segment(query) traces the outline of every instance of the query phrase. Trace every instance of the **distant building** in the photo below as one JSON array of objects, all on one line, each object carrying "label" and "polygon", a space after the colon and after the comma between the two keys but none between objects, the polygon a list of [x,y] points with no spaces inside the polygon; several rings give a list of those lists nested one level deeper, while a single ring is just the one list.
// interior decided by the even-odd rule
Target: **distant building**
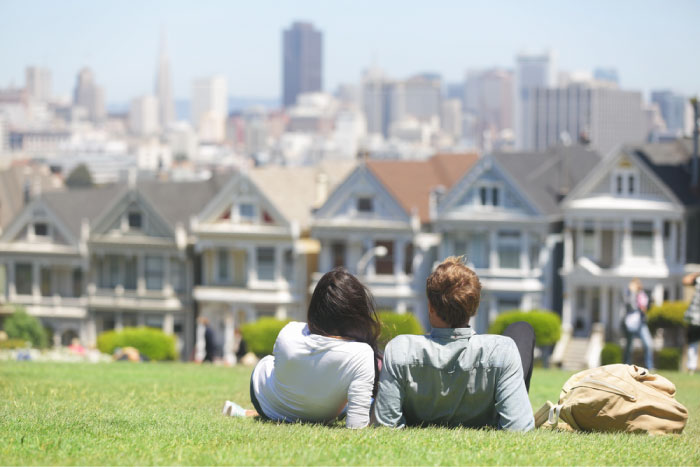
[{"label": "distant building", "polygon": [[410,77],[402,83],[404,98],[404,110],[405,114],[412,116],[422,121],[427,121],[433,118],[439,118],[441,113],[442,101],[442,80],[440,76],[435,74],[421,74]]},{"label": "distant building", "polygon": [[129,127],[132,133],[142,136],[156,134],[159,130],[159,100],[154,96],[144,96],[132,100],[129,113]]},{"label": "distant building", "polygon": [[25,86],[30,97],[34,98],[41,101],[48,101],[51,97],[51,73],[48,69],[34,66],[28,66],[25,71]]},{"label": "distant building", "polygon": [[166,50],[165,38],[163,37],[161,42],[155,88],[155,93],[158,99],[158,108],[160,128],[165,129],[175,121],[175,111],[170,72],[170,65]]},{"label": "distant building", "polygon": [[223,141],[225,137],[225,123],[228,111],[228,98],[227,83],[224,76],[218,75],[211,77],[198,79],[193,82],[192,91],[191,113],[193,124],[198,131],[202,141],[217,142]]},{"label": "distant building", "polygon": [[529,88],[522,90],[520,102],[521,110],[521,127],[518,141],[523,149],[530,151],[544,151],[561,142],[580,141],[605,154],[618,144],[629,143],[639,143],[645,140],[645,116],[642,106],[642,98],[639,92],[583,85],[571,85],[567,87]]},{"label": "distant building", "polygon": [[303,93],[321,91],[323,86],[322,57],[322,33],[310,23],[302,22],[294,22],[291,27],[283,32],[283,105],[287,107],[295,104],[298,94]]},{"label": "distant building", "polygon": [[464,97],[466,105],[465,110],[475,118],[475,143],[480,147],[484,147],[486,142],[497,138],[503,130],[513,130],[513,98],[514,80],[512,71],[500,69],[491,69],[482,71],[470,70],[467,74],[464,85]]},{"label": "distant building", "polygon": [[618,85],[619,85],[619,78],[617,70],[614,68],[596,68],[593,73],[593,78],[599,81],[603,81]]},{"label": "distant building", "polygon": [[686,125],[686,109],[688,105],[688,101],[686,97],[668,90],[651,91],[651,102],[658,104],[661,114],[666,124],[667,131],[676,135],[683,135]]},{"label": "distant building", "polygon": [[104,120],[106,114],[105,109],[105,100],[103,88],[97,85],[94,75],[91,69],[87,68],[83,68],[79,73],[74,91],[74,97],[73,101],[75,105],[85,109],[89,120],[93,122],[100,122]]},{"label": "distant building", "polygon": [[516,58],[514,107],[515,122],[514,120],[514,129],[516,137],[516,149],[525,149],[523,129],[529,124],[526,120],[527,116],[523,114],[523,101],[528,90],[534,88],[545,88],[552,87],[557,85],[557,77],[556,72],[555,57],[553,53],[548,51],[542,54],[529,54],[525,53],[519,54]]},{"label": "distant building", "polygon": [[441,129],[456,141],[459,141],[462,135],[462,129],[463,125],[462,116],[462,104],[461,99],[447,99],[442,104],[441,125]]}]

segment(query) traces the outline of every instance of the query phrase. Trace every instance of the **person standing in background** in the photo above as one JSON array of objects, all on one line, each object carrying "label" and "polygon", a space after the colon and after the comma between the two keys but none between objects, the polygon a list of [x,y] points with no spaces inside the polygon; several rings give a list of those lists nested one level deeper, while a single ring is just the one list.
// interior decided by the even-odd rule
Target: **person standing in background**
[{"label": "person standing in background", "polygon": [[648,370],[653,369],[653,355],[652,338],[646,320],[646,314],[649,302],[648,296],[644,290],[639,279],[635,278],[630,282],[625,294],[626,313],[623,319],[623,327],[626,337],[626,342],[624,360],[626,364],[632,364],[632,346],[635,337],[641,340],[645,356],[645,365]]},{"label": "person standing in background", "polygon": [[698,362],[698,349],[700,342],[700,273],[690,273],[683,278],[683,284],[687,286],[694,286],[695,290],[689,306],[684,315],[684,319],[687,324],[687,342],[688,346],[687,355],[686,367],[689,373],[693,373],[696,371]]}]

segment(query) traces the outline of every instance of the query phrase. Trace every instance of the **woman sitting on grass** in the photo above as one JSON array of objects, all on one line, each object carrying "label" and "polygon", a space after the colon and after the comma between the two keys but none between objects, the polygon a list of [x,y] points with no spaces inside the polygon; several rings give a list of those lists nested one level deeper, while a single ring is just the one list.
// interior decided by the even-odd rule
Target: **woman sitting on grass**
[{"label": "woman sitting on grass", "polygon": [[250,397],[255,410],[246,410],[227,400],[222,413],[233,416],[258,416],[276,421],[333,422],[347,408],[346,427],[361,428],[369,424],[371,399],[375,392],[379,370],[379,359],[377,344],[380,328],[371,293],[359,280],[342,268],[337,268],[322,276],[315,289],[308,310],[307,323],[291,322],[280,331],[274,346],[273,355],[263,357],[251,374]]}]

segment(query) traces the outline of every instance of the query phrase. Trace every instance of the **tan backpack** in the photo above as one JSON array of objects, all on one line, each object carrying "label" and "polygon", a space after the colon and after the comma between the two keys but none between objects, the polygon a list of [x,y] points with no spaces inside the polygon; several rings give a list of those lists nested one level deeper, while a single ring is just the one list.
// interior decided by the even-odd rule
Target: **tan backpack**
[{"label": "tan backpack", "polygon": [[535,415],[535,427],[556,428],[572,431],[644,432],[652,434],[681,433],[686,424],[688,416],[687,409],[674,398],[676,390],[674,384],[662,376],[650,373],[647,369],[631,365],[614,364],[583,371],[575,374],[565,383],[560,394],[559,402],[555,405],[548,401]]}]

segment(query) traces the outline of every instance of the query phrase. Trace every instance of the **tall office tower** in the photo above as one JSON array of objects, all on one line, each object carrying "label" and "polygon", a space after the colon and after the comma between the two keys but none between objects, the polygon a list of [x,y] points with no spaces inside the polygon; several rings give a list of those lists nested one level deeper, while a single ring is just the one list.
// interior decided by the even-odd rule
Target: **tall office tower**
[{"label": "tall office tower", "polygon": [[34,66],[28,66],[25,71],[25,85],[28,95],[40,101],[48,101],[51,97],[51,73],[48,69]]},{"label": "tall office tower", "polygon": [[400,81],[389,81],[379,69],[370,69],[365,72],[362,79],[362,107],[367,123],[367,133],[372,134],[380,134],[388,138],[391,124],[399,120],[406,115],[406,90],[405,83]]},{"label": "tall office tower", "polygon": [[159,130],[159,104],[158,99],[154,96],[144,96],[133,99],[130,106],[129,117],[129,127],[132,133],[143,136],[156,134]]},{"label": "tall office tower", "polygon": [[322,53],[322,32],[315,29],[311,23],[301,22],[294,22],[291,27],[283,32],[283,103],[285,107],[295,105],[298,94],[321,91],[323,86]]},{"label": "tall office tower", "polygon": [[522,102],[522,113],[524,125],[521,134],[523,151],[543,151],[565,140],[582,141],[588,142],[592,148],[597,149],[601,154],[605,154],[619,144],[643,142],[645,135],[645,113],[642,107],[642,98],[639,92],[625,91],[604,86],[574,84],[566,87],[548,88],[529,88]]},{"label": "tall office tower", "polygon": [[104,92],[102,88],[96,84],[93,72],[88,68],[84,68],[79,72],[74,92],[74,97],[73,101],[76,106],[80,106],[86,110],[89,120],[93,122],[99,122],[104,120],[105,115]]},{"label": "tall office tower", "polygon": [[203,141],[216,142],[222,142],[225,138],[225,125],[228,114],[228,104],[227,83],[225,77],[221,75],[211,77],[198,79],[193,82],[192,90],[191,113],[193,125],[198,130],[200,137]]},{"label": "tall office tower", "polygon": [[549,51],[542,54],[535,54],[521,53],[516,58],[515,86],[514,99],[514,128],[516,139],[516,149],[522,150],[525,149],[524,140],[524,129],[531,124],[526,120],[527,116],[523,111],[523,100],[527,98],[532,89],[553,87],[557,85],[556,75],[555,54]]},{"label": "tall office tower", "polygon": [[422,121],[427,121],[435,117],[439,119],[442,108],[442,79],[438,74],[426,73],[424,74],[416,75],[404,81],[402,85],[404,90],[405,106],[404,110],[406,114],[414,117]]},{"label": "tall office tower", "polygon": [[452,137],[455,141],[459,141],[462,136],[463,125],[462,112],[462,101],[458,98],[444,100],[442,104],[441,125],[442,130]]},{"label": "tall office tower", "polygon": [[651,102],[656,103],[659,107],[660,112],[666,124],[667,132],[677,135],[683,134],[686,127],[686,109],[688,105],[688,100],[683,96],[668,90],[651,91]]},{"label": "tall office tower", "polygon": [[172,90],[169,59],[166,50],[166,44],[165,35],[163,35],[161,41],[155,87],[155,93],[157,97],[159,106],[159,119],[160,127],[165,130],[169,125],[175,121],[175,109]]}]

